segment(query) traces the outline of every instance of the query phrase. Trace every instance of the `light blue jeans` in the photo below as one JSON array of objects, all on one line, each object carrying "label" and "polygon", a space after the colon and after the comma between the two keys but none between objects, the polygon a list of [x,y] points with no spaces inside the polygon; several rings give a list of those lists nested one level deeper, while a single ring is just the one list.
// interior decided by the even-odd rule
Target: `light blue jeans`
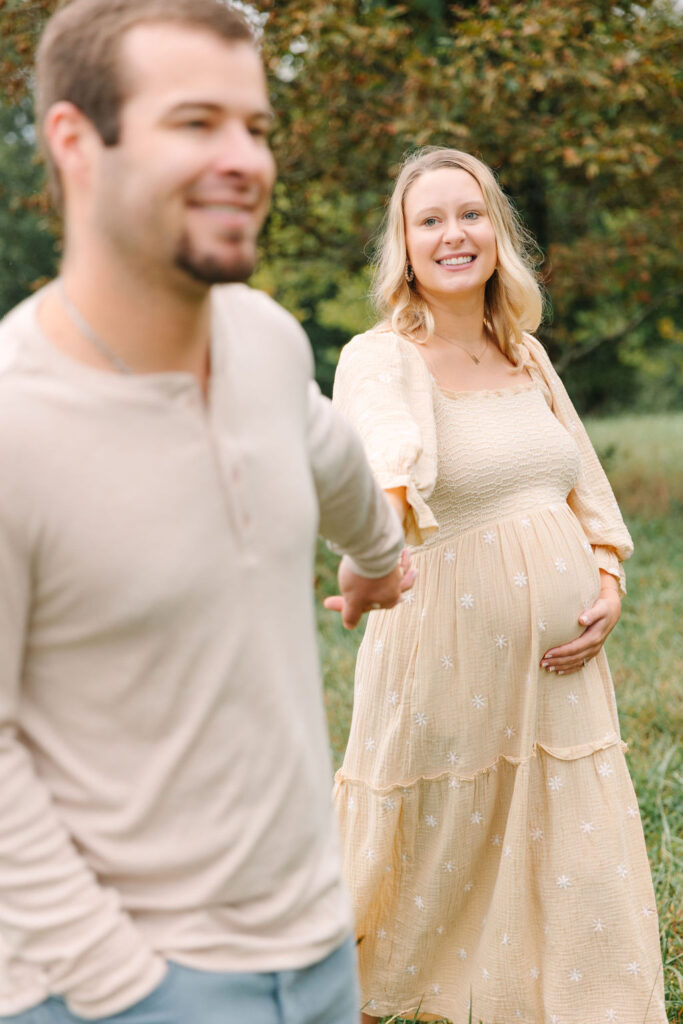
[{"label": "light blue jeans", "polygon": [[[350,939],[325,959],[305,969],[272,973],[219,973],[199,971],[171,963],[163,980],[151,994],[131,1008],[113,1016],[98,1019],[98,1024],[358,1024],[360,999],[357,985],[355,945]],[[38,1007],[10,1017],[0,1017],[1,1024],[84,1024],[83,1019],[70,1013],[61,999],[52,997]]]}]

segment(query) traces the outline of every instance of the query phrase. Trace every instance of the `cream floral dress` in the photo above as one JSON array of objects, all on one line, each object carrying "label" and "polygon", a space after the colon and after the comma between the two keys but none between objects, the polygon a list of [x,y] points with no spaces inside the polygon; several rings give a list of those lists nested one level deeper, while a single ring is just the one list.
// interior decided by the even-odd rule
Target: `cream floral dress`
[{"label": "cream floral dress", "polygon": [[382,487],[406,486],[411,507],[409,534],[419,578],[396,610],[371,613],[357,663],[350,742],[335,787],[346,873],[356,912],[363,1000],[370,1014],[442,1015],[459,1024],[471,1017],[486,1024],[664,1024],[665,1018],[656,908],[638,806],[624,758],[610,673],[604,652],[575,674],[557,678],[538,667],[543,652],[580,634],[578,615],[599,596],[601,566],[624,583],[621,561],[632,553],[631,541],[599,462],[545,351],[533,337],[525,341],[526,370],[508,390],[450,393],[439,389],[412,344],[389,332],[368,332],[349,343],[341,354],[334,399],[358,428]]}]

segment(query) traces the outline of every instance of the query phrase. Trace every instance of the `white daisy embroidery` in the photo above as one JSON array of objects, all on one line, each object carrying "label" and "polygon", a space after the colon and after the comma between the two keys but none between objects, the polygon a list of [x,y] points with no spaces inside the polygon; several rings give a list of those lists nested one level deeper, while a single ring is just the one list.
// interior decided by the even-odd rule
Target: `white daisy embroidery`
[{"label": "white daisy embroidery", "polygon": [[482,535],[482,539],[485,544],[490,545],[494,543],[496,534],[492,530],[488,530]]},{"label": "white daisy embroidery", "polygon": [[639,812],[637,807],[631,805],[627,807],[627,815],[632,818],[639,818]]},{"label": "white daisy embroidery", "polygon": [[434,815],[428,814],[425,817],[425,822],[427,826],[431,828],[435,828],[438,823],[437,819]]},{"label": "white daisy embroidery", "polygon": [[528,577],[524,572],[520,571],[515,573],[513,578],[515,586],[519,588],[527,587],[528,582]]},{"label": "white daisy embroidery", "polygon": [[496,846],[496,847],[500,846],[502,842],[502,837],[498,834],[494,834],[491,840],[491,845]]},{"label": "white daisy embroidery", "polygon": [[448,564],[452,564],[455,562],[456,558],[455,552],[449,548],[444,551],[443,557],[444,561]]},{"label": "white daisy embroidery", "polygon": [[624,880],[628,876],[628,871],[627,867],[623,864],[619,864],[616,869],[617,876]]},{"label": "white daisy embroidery", "polygon": [[520,524],[524,529],[528,529],[531,525],[531,521],[529,517],[523,516],[520,520]]},{"label": "white daisy embroidery", "polygon": [[457,789],[461,788],[461,781],[455,777],[449,778],[448,789]]},{"label": "white daisy embroidery", "polygon": [[504,729],[504,733],[507,739],[511,739],[512,737],[516,735],[516,731],[513,726],[507,725]]},{"label": "white daisy embroidery", "polygon": [[512,847],[509,845],[505,845],[503,849],[503,855],[506,857],[511,857],[512,853]]},{"label": "white daisy embroidery", "polygon": [[347,803],[347,806],[349,810],[353,810],[355,807],[355,800],[353,796],[349,796]]},{"label": "white daisy embroidery", "polygon": [[540,618],[539,617],[537,624],[538,628],[540,632],[545,632],[547,629],[547,623],[544,619]]},{"label": "white daisy embroidery", "polygon": [[387,700],[388,699],[389,704],[395,707],[398,703],[399,697],[398,692],[393,691],[388,694]]},{"label": "white daisy embroidery", "polygon": [[582,972],[575,968],[570,971],[568,976],[570,981],[580,982],[582,978]]},{"label": "white daisy embroidery", "polygon": [[468,893],[472,890],[473,886],[474,883],[472,881],[468,881],[464,886],[464,892]]},{"label": "white daisy embroidery", "polygon": [[529,969],[529,975],[532,980],[537,980],[540,976],[540,969],[535,966]]},{"label": "white daisy embroidery", "polygon": [[394,810],[396,806],[396,800],[392,797],[388,797],[383,800],[382,808],[385,813]]},{"label": "white daisy embroidery", "polygon": [[602,933],[605,928],[604,922],[599,918],[594,920],[593,925],[593,931],[596,933]]},{"label": "white daisy embroidery", "polygon": [[424,900],[420,895],[416,895],[413,899],[413,901],[417,909],[421,911],[425,909],[425,904]]},{"label": "white daisy embroidery", "polygon": [[415,601],[415,594],[413,590],[410,590],[405,592],[402,596],[401,601],[406,604],[413,604]]},{"label": "white daisy embroidery", "polygon": [[370,863],[374,862],[375,858],[375,854],[373,848],[366,848],[364,852],[364,859]]},{"label": "white daisy embroidery", "polygon": [[611,1008],[605,1011],[605,1019],[609,1024],[613,1024],[617,1020],[615,1010]]},{"label": "white daisy embroidery", "polygon": [[508,933],[504,933],[501,939],[501,944],[507,946],[511,945],[511,941],[510,937]]},{"label": "white daisy embroidery", "polygon": [[378,939],[382,940],[387,938],[387,931],[383,928],[378,928],[376,934]]},{"label": "white daisy embroidery", "polygon": [[601,762],[598,767],[598,773],[602,778],[606,778],[610,777],[613,773],[613,767],[607,762]]},{"label": "white daisy embroidery", "polygon": [[475,824],[482,824],[484,819],[482,814],[478,810],[472,813],[470,819],[470,823]]},{"label": "white daisy embroidery", "polygon": [[553,775],[548,781],[548,787],[554,792],[559,792],[563,785],[563,779],[557,775]]},{"label": "white daisy embroidery", "polygon": [[586,821],[582,821],[580,827],[582,833],[586,834],[590,834],[595,831],[595,827],[593,823]]},{"label": "white daisy embroidery", "polygon": [[442,868],[445,872],[452,873],[454,869],[454,864],[450,860],[443,863]]},{"label": "white daisy embroidery", "polygon": [[370,999],[367,1005],[368,1005],[368,1009],[373,1010],[377,1010],[379,1005],[376,999]]},{"label": "white daisy embroidery", "polygon": [[588,521],[588,525],[590,529],[593,533],[598,533],[601,529],[601,520],[597,517],[591,517]]},{"label": "white daisy embroidery", "polygon": [[406,969],[406,973],[410,974],[411,975],[416,975],[418,971],[418,967],[414,964],[410,964]]},{"label": "white daisy embroidery", "polygon": [[446,757],[448,763],[453,766],[458,764],[462,757],[457,753],[453,751],[449,751]]},{"label": "white daisy embroidery", "polygon": [[626,972],[634,977],[639,975],[641,968],[637,961],[633,961],[628,964],[626,968]]},{"label": "white daisy embroidery", "polygon": [[469,609],[473,608],[474,604],[474,596],[470,593],[466,593],[461,596],[460,601],[461,606],[465,609]]},{"label": "white daisy embroidery", "polygon": [[366,751],[373,752],[376,748],[376,741],[371,737],[365,740],[365,747]]},{"label": "white daisy embroidery", "polygon": [[442,667],[447,670],[453,668],[453,659],[451,655],[445,654],[441,656],[440,662]]},{"label": "white daisy embroidery", "polygon": [[478,694],[472,696],[472,704],[473,708],[478,709],[482,709],[487,706],[488,700],[484,695]]},{"label": "white daisy embroidery", "polygon": [[570,705],[574,706],[578,705],[579,701],[578,695],[572,691],[567,695],[567,699]]},{"label": "white daisy embroidery", "polygon": [[459,948],[457,951],[457,955],[459,959],[463,960],[467,959],[467,951],[463,948]]},{"label": "white daisy embroidery", "polygon": [[654,915],[655,912],[654,909],[647,906],[643,906],[642,910],[642,914],[645,918],[649,918]]},{"label": "white daisy embroidery", "polygon": [[555,1014],[550,1014],[549,1019],[550,1024],[559,1024],[559,1017]]},{"label": "white daisy embroidery", "polygon": [[415,724],[421,727],[427,724],[427,716],[424,712],[419,712],[414,715]]},{"label": "white daisy embroidery", "polygon": [[391,383],[392,379],[392,375],[386,372],[384,372],[379,374],[378,378],[381,383],[387,384]]},{"label": "white daisy embroidery", "polygon": [[385,645],[381,639],[376,641],[374,645],[374,649],[375,653],[382,653]]},{"label": "white daisy embroidery", "polygon": [[491,977],[490,973],[486,968],[482,968],[481,973],[482,974],[482,978],[484,981],[488,981]]},{"label": "white daisy embroidery", "polygon": [[443,925],[441,925],[436,928],[436,933],[437,935],[441,935],[444,933],[445,929]]},{"label": "white daisy embroidery", "polygon": [[432,986],[431,990],[432,994],[436,995],[440,994],[441,990],[440,984],[436,983]]},{"label": "white daisy embroidery", "polygon": [[540,841],[544,839],[544,834],[543,830],[539,827],[535,827],[531,829],[531,837],[532,841],[536,842]]},{"label": "white daisy embroidery", "polygon": [[567,569],[567,565],[565,561],[557,556],[554,561],[554,565],[558,573],[562,574],[566,573]]},{"label": "white daisy embroidery", "polygon": [[564,890],[568,889],[571,885],[570,879],[566,875],[562,875],[557,878],[556,883],[558,887]]},{"label": "white daisy embroidery", "polygon": [[501,634],[497,634],[494,639],[494,643],[500,651],[508,646],[508,641],[507,637]]}]

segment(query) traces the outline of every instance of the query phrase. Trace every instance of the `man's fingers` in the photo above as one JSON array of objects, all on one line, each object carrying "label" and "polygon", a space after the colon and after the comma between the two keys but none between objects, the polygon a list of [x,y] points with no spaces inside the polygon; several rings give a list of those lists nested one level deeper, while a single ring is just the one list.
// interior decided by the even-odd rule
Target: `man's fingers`
[{"label": "man's fingers", "polygon": [[323,604],[326,609],[340,612],[343,610],[344,600],[341,596],[332,596],[324,599]]},{"label": "man's fingers", "polygon": [[400,588],[402,592],[410,589],[413,585],[417,576],[417,570],[413,569],[409,569],[403,576],[401,580]]},{"label": "man's fingers", "polygon": [[358,624],[362,616],[364,609],[347,600],[344,604],[342,611],[342,625],[348,630],[355,628]]}]

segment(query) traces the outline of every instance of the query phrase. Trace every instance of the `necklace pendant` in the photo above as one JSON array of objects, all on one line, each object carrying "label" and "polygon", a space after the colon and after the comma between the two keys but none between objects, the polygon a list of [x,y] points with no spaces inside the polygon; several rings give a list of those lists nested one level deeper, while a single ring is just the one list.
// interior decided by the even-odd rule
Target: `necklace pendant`
[{"label": "necklace pendant", "polygon": [[471,355],[471,357],[473,361],[476,365],[479,365],[481,359],[474,355]]}]

